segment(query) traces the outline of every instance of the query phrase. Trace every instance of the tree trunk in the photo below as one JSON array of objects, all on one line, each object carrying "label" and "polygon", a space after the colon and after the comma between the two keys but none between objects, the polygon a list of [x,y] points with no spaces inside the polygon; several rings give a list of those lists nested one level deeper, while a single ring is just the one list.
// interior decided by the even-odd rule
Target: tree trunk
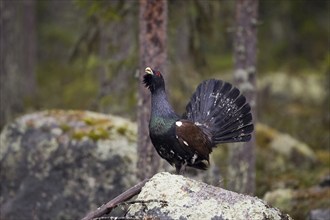
[{"label": "tree trunk", "polygon": [[[234,43],[234,55],[235,61],[234,82],[245,96],[250,104],[252,109],[253,121],[255,125],[256,119],[256,66],[257,22],[258,0],[236,0],[236,23]],[[239,143],[229,147],[229,157],[228,180],[228,188],[237,192],[250,194],[254,194],[255,190],[255,147],[256,143],[255,136],[253,132],[251,141],[244,143]]]},{"label": "tree trunk", "polygon": [[36,83],[35,73],[36,57],[35,8],[35,1],[27,1],[27,2],[4,0],[6,1],[0,1],[0,47],[1,51],[0,58],[0,128],[9,121],[18,115],[24,112],[24,98],[31,98],[35,91]]},{"label": "tree trunk", "polygon": [[0,74],[1,78],[0,93],[1,98],[0,109],[0,119],[1,127],[7,122],[13,118],[17,113],[21,113],[23,109],[22,88],[23,82],[21,74],[22,51],[19,50],[21,43],[20,21],[19,10],[19,6],[16,2],[10,1],[1,1],[0,4],[1,9],[0,13],[1,19],[1,28],[0,32],[1,38],[1,57],[0,55],[1,63],[1,67]]},{"label": "tree trunk", "polygon": [[138,110],[137,121],[138,119],[138,146],[139,160],[137,165],[138,171],[138,177],[142,179],[149,177],[156,173],[160,165],[160,158],[151,143],[149,136],[148,125],[150,117],[150,95],[146,88],[141,84],[144,71],[147,66],[157,69],[164,73],[166,72],[166,63],[167,55],[166,51],[167,27],[167,0],[162,0],[158,1],[154,0],[140,0],[139,23],[140,30],[139,31],[140,60],[139,69],[139,87]]},{"label": "tree trunk", "polygon": [[36,1],[34,0],[23,1],[23,8],[24,14],[22,22],[23,24],[23,30],[24,34],[23,43],[23,50],[25,55],[23,58],[23,68],[22,68],[25,80],[24,84],[25,86],[24,91],[25,97],[33,98],[36,93],[37,88],[36,87],[36,76],[35,71],[36,73],[37,55],[37,50],[36,43],[37,45],[36,32]]}]

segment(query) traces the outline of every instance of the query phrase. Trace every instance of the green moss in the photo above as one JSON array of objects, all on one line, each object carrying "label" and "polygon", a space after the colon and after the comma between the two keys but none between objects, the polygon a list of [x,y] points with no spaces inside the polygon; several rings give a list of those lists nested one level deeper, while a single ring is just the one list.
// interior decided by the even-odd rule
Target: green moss
[{"label": "green moss", "polygon": [[330,199],[329,201],[330,193],[330,189],[326,188],[318,190],[311,188],[312,189],[302,190],[295,193],[295,197],[292,201],[292,203],[294,207],[292,210],[287,210],[290,211],[290,215],[295,219],[305,219],[308,214],[309,210],[316,209],[327,209],[330,205]]},{"label": "green moss", "polygon": [[63,108],[63,106],[68,109],[90,109],[91,105],[95,99],[98,89],[98,84],[97,79],[93,73],[84,69],[83,61],[79,60],[71,64],[52,61],[43,62],[42,64],[38,66],[37,74],[38,88],[38,95],[34,101],[40,108]]},{"label": "green moss", "polygon": [[96,125],[97,123],[97,121],[93,118],[83,118],[83,121],[88,125]]},{"label": "green moss", "polygon": [[68,125],[63,123],[61,124],[60,124],[59,128],[60,126],[60,128],[64,133],[70,131],[71,129],[72,128]]},{"label": "green moss", "polygon": [[80,140],[87,135],[85,134],[87,133],[80,131],[75,131],[74,133],[73,131],[72,137],[73,139]]},{"label": "green moss", "polygon": [[128,130],[129,129],[125,126],[121,126],[117,128],[117,132],[122,135],[125,135]]},{"label": "green moss", "polygon": [[98,129],[93,129],[88,135],[88,137],[94,141],[96,141],[100,139],[105,139],[109,138],[109,134],[107,130],[102,128],[96,128]]},{"label": "green moss", "polygon": [[102,128],[96,128],[89,131],[75,131],[72,135],[73,138],[79,140],[84,139],[82,138],[86,137],[94,141],[97,141],[101,139],[108,139],[110,135],[109,136],[109,132],[106,129]]}]

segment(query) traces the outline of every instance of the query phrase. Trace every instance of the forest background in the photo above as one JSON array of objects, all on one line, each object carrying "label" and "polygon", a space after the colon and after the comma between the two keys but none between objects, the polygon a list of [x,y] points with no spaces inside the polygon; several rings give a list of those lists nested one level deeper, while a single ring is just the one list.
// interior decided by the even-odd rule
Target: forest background
[{"label": "forest background", "polygon": [[[137,89],[140,84],[138,77],[139,56],[138,33],[138,14],[139,6],[138,1],[107,1],[67,0],[27,1],[13,0],[1,5],[1,88],[0,128],[18,116],[31,112],[47,109],[82,109],[118,115],[137,121]],[[325,173],[324,166],[329,166],[330,111],[329,106],[330,57],[329,50],[330,3],[326,0],[259,0],[257,71],[258,103],[257,107],[258,121],[283,133],[287,133],[310,146],[324,163],[318,169]],[[235,9],[235,1],[225,0],[214,1],[200,0],[175,1],[170,0],[168,6],[167,49],[168,53],[167,74],[167,84],[170,100],[177,112],[183,112],[185,106],[198,83],[207,78],[218,78],[233,82],[233,33]],[[304,184],[309,185],[315,184],[319,177],[306,175]],[[266,191],[257,185],[257,195],[262,195]]]}]

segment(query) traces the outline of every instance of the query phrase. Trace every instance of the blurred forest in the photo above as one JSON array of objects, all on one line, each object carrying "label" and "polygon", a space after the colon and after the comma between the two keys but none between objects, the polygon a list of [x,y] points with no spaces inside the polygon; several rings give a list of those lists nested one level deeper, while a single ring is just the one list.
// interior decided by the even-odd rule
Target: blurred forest
[{"label": "blurred forest", "polygon": [[[43,1],[30,0],[26,1],[2,1],[1,6],[2,13],[3,45],[1,53],[2,91],[1,127],[15,116],[36,110],[53,108],[68,109],[87,109],[120,115],[136,120],[138,48],[138,1],[99,1],[77,0],[59,1],[55,0]],[[318,88],[310,88],[317,97],[313,101],[301,94],[283,94],[275,100],[270,100],[266,92],[260,97],[258,110],[259,120],[298,137],[311,144],[321,141],[321,145],[326,145],[327,135],[305,136],[305,132],[313,133],[315,125],[325,125],[321,130],[327,130],[329,121],[328,106],[328,90],[318,91],[322,88],[328,88],[329,70],[329,2],[325,0],[310,1],[306,0],[284,1],[267,0],[260,1],[258,35],[258,79],[270,78],[279,72],[284,81],[294,78],[304,82],[301,93],[313,86]],[[201,80],[212,77],[220,78],[232,81],[231,74],[233,67],[233,49],[234,1],[221,0],[217,1],[189,0],[187,1],[169,1],[168,44],[168,88],[172,102],[179,112],[183,111],[185,105],[196,86]],[[291,125],[287,125],[289,116],[292,120]],[[292,86],[285,82],[282,87]],[[312,117],[305,116],[312,112]],[[276,109],[276,115],[271,113]]]},{"label": "blurred forest", "polygon": [[[138,1],[102,0],[97,1],[81,0],[19,0],[5,1],[1,0],[1,101],[0,124],[1,128],[16,117],[26,113],[46,109],[81,109],[114,114],[129,118],[136,122],[137,97],[139,60],[138,51]],[[258,91],[258,121],[308,144],[313,150],[318,151],[322,158],[329,156],[330,122],[329,95],[330,77],[329,50],[330,0],[259,0],[257,72]],[[182,1],[168,0],[168,71],[166,75],[169,95],[172,103],[178,112],[183,112],[185,106],[198,83],[207,78],[218,78],[233,82],[233,33],[235,9],[235,1],[225,0],[190,0]],[[266,191],[257,187],[257,194],[261,195]],[[330,166],[329,158],[326,165]]]}]

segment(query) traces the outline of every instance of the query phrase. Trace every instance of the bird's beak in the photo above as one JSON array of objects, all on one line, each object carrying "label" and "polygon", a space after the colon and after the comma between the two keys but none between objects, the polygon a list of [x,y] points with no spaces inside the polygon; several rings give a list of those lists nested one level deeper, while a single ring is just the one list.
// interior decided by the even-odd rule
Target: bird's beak
[{"label": "bird's beak", "polygon": [[154,75],[153,74],[153,72],[151,68],[149,67],[148,66],[145,70],[145,73],[150,74]]}]

